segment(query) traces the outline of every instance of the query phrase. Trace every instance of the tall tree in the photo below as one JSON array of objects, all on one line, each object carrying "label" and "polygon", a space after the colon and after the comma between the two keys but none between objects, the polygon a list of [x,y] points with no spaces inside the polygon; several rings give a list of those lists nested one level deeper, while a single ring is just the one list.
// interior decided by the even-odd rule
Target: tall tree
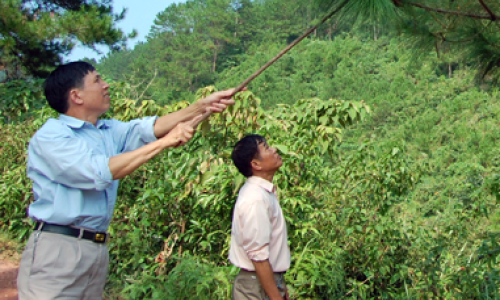
[{"label": "tall tree", "polygon": [[113,12],[112,0],[1,0],[0,5],[0,67],[6,74],[8,79],[22,78],[28,76],[42,77],[47,75],[48,71],[55,66],[61,63],[62,56],[68,54],[73,48],[78,43],[95,50],[97,45],[107,45],[113,50],[124,48],[127,37],[134,37],[135,31],[127,36],[115,26],[116,22],[124,18],[125,10],[117,14]]},{"label": "tall tree", "polygon": [[200,87],[214,82],[217,68],[220,62],[226,58],[221,56],[227,47],[238,42],[234,34],[235,30],[235,12],[231,0],[190,0],[183,3],[170,5],[162,12],[158,14],[148,36],[149,53],[144,52],[144,56],[140,59],[135,60],[131,67],[136,74],[144,73],[138,77],[146,78],[158,75],[154,85],[165,95],[177,96],[176,90],[194,91]]},{"label": "tall tree", "polygon": [[212,59],[211,50],[207,43],[207,39],[203,31],[199,30],[201,17],[197,16],[198,10],[200,10],[199,1],[187,1],[186,3],[176,4],[170,6],[158,15],[148,37],[151,47],[149,67],[158,70],[160,77],[164,78],[164,86],[171,88],[179,88],[193,91],[200,87],[200,84],[206,76],[210,76]]},{"label": "tall tree", "polygon": [[231,0],[206,0],[199,2],[200,8],[195,11],[195,19],[197,23],[195,28],[196,32],[205,37],[205,41],[212,52],[212,72],[215,73],[216,71],[219,54],[224,50],[227,45],[235,44],[237,40],[233,33],[235,29],[235,19],[236,15]]}]

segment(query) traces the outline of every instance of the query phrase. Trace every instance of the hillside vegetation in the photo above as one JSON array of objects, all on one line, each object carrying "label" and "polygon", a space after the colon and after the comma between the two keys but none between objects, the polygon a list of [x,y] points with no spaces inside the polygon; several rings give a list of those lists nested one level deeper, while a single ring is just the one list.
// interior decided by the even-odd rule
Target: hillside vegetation
[{"label": "hillside vegetation", "polygon": [[[186,147],[165,152],[121,182],[115,215],[111,227],[109,293],[118,292],[129,299],[230,299],[231,284],[238,270],[229,264],[228,255],[232,207],[244,179],[229,161],[232,145],[245,133],[256,132],[265,136],[282,154],[285,164],[274,179],[280,190],[280,202],[287,221],[293,265],[286,275],[292,299],[495,299],[499,297],[500,276],[497,258],[500,252],[498,199],[500,186],[500,153],[496,144],[499,138],[500,90],[486,78],[480,82],[466,62],[457,61],[452,51],[439,57],[434,52],[416,55],[404,41],[378,31],[375,39],[372,25],[364,24],[328,35],[326,30],[302,43],[254,81],[247,92],[238,94],[236,105],[223,114],[211,118]],[[106,116],[124,120],[174,111],[215,90],[235,86],[279,51],[292,33],[261,27],[248,36],[259,39],[232,56],[235,60],[217,64],[211,78],[189,80],[159,72],[160,68],[174,70],[157,60],[157,74],[139,59],[140,55],[154,55],[146,50],[161,40],[152,36],[150,41],[133,51],[106,58],[96,66],[112,83],[113,108]],[[32,224],[26,218],[26,208],[33,199],[30,182],[26,175],[26,147],[30,137],[54,113],[44,106],[38,80],[0,84],[0,103],[3,108],[3,120],[0,124],[0,164],[3,174],[0,180],[0,229],[24,241]],[[280,1],[254,2],[262,11],[251,16],[262,18],[272,11],[257,5],[278,5]],[[186,9],[199,2],[169,7],[166,12],[179,16]],[[137,71],[132,79],[125,81],[118,74],[133,74],[113,69],[118,66]]]}]

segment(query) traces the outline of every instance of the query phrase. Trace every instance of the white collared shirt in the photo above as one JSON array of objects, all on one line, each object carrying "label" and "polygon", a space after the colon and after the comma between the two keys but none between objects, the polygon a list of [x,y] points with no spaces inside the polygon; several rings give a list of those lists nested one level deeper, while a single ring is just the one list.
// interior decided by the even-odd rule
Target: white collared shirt
[{"label": "white collared shirt", "polygon": [[262,261],[268,259],[274,272],[283,272],[289,269],[290,265],[290,252],[287,241],[287,231],[284,217],[276,193],[276,188],[271,182],[259,177],[252,176],[248,178],[246,182],[240,190],[235,206],[233,216],[231,238],[231,244],[229,254],[229,259],[233,265],[251,271],[255,270],[252,261]]}]

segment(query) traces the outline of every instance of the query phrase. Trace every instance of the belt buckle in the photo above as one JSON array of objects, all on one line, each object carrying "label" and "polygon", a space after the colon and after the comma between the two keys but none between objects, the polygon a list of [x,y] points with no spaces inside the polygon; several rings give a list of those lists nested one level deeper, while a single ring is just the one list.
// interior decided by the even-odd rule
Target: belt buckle
[{"label": "belt buckle", "polygon": [[106,234],[104,233],[96,233],[94,236],[94,242],[101,243],[105,242],[106,238]]}]

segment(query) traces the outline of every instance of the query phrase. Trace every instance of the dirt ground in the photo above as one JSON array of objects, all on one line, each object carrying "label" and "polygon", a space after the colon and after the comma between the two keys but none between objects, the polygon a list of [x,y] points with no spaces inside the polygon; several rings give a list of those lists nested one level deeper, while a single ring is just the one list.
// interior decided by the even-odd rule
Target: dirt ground
[{"label": "dirt ground", "polygon": [[0,300],[17,300],[17,291],[16,282],[19,263],[21,255],[20,254],[17,246],[10,242],[6,242],[0,239]]},{"label": "dirt ground", "polygon": [[7,260],[0,260],[0,300],[17,300],[17,292],[16,281],[18,269],[18,265]]}]

